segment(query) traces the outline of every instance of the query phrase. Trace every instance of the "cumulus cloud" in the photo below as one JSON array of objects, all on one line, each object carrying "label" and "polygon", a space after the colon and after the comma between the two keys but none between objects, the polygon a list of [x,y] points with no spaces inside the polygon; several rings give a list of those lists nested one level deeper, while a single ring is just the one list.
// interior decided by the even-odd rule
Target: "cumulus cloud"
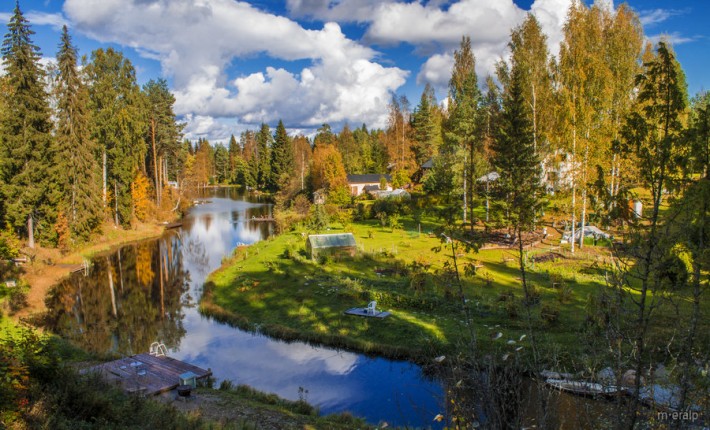
[{"label": "cumulus cloud", "polygon": [[470,35],[473,51],[476,58],[476,71],[481,78],[494,74],[496,62],[509,56],[508,45],[511,30],[522,22],[528,12],[535,15],[548,39],[548,48],[553,55],[557,55],[560,43],[563,39],[562,28],[572,0],[536,0],[529,11],[522,10],[510,0],[460,0],[453,3],[445,10],[431,4],[411,3],[396,3],[380,7],[374,15],[372,23],[366,34],[366,38],[376,43],[391,44],[405,42],[418,47],[436,44],[442,47],[441,52],[434,53],[423,64],[417,76],[417,82],[421,84],[428,82],[435,86],[440,94],[447,87],[453,64],[453,52],[459,45],[462,35]]},{"label": "cumulus cloud", "polygon": [[[176,96],[176,113],[189,116],[189,121],[201,120],[195,132],[208,125],[207,117],[235,117],[246,123],[271,122],[280,119],[296,124],[313,125],[347,120],[377,125],[384,125],[388,96],[406,81],[407,72],[395,67],[384,67],[376,62],[377,52],[346,37],[337,23],[328,23],[320,30],[307,30],[293,20],[262,11],[246,3],[226,0],[66,0],[63,10],[78,30],[100,41],[117,43],[135,48],[141,55],[159,60],[164,73],[172,77]],[[311,64],[298,73],[279,68],[268,67],[263,71],[231,79],[224,72],[234,58],[270,57],[288,61],[310,60]]]}]

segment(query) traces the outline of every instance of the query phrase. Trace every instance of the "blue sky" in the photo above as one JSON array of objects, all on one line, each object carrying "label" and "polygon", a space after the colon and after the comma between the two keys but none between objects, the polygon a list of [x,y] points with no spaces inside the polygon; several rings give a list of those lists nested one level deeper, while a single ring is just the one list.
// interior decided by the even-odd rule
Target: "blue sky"
[{"label": "blue sky", "polygon": [[[439,98],[444,98],[454,51],[464,33],[471,36],[480,78],[493,73],[493,64],[508,53],[506,46],[511,29],[520,23],[528,11],[534,13],[547,33],[551,52],[556,55],[566,12],[571,0],[265,0],[21,0],[20,6],[36,33],[35,40],[47,62],[52,60],[57,50],[61,25],[67,24],[80,54],[89,56],[93,49],[110,46],[120,50],[135,64],[139,84],[160,76],[167,79],[176,97],[176,111],[187,124],[186,137],[193,139],[204,137],[217,142],[264,122],[273,125],[282,118],[291,132],[310,133],[326,121],[337,130],[346,122],[354,126],[385,127],[387,105],[393,93],[407,96],[414,107],[426,81],[434,84]],[[690,95],[710,88],[710,36],[706,20],[710,17],[710,2],[698,0],[630,0],[629,5],[640,14],[646,36],[655,41],[663,33],[669,37],[686,72]],[[0,20],[7,23],[15,1],[4,0],[0,6]]]}]

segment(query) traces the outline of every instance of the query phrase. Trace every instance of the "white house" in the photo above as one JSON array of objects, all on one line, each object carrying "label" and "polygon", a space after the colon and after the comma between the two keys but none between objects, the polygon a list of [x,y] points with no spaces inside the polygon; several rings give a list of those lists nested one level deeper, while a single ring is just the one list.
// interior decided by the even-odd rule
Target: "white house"
[{"label": "white house", "polygon": [[350,174],[346,176],[350,190],[352,196],[358,196],[366,191],[371,191],[380,190],[381,179],[384,178],[387,183],[386,190],[392,190],[391,181],[391,176],[387,174]]}]

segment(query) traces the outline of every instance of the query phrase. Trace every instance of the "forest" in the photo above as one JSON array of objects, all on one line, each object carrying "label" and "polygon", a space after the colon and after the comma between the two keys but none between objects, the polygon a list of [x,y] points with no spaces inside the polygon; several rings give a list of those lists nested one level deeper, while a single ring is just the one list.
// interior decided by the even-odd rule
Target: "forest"
[{"label": "forest", "polygon": [[[80,59],[65,26],[54,65],[42,67],[30,23],[17,5],[1,47],[6,72],[0,81],[0,260],[15,259],[38,245],[69,251],[86,244],[109,225],[129,230],[137,223],[172,221],[187,209],[198,189],[212,185],[231,185],[268,196],[275,204],[279,232],[285,232],[301,221],[321,228],[323,212],[346,223],[361,218],[380,218],[396,229],[399,206],[380,204],[377,213],[363,214],[348,185],[347,174],[387,174],[393,188],[406,188],[415,196],[408,213],[437,220],[436,232],[450,248],[457,279],[456,247],[477,250],[491,231],[504,231],[516,248],[523,303],[533,303],[534,290],[525,271],[531,268],[524,249],[545,223],[565,227],[571,254],[586,246],[584,229],[592,223],[617,234],[607,279],[610,292],[597,298],[598,318],[611,354],[635,371],[634,387],[638,399],[644,369],[652,365],[660,344],[649,335],[659,323],[681,328],[666,347],[678,367],[684,398],[702,372],[692,363],[708,363],[706,294],[710,285],[710,91],[689,96],[682,68],[668,40],[652,44],[645,37],[637,14],[624,4],[614,10],[575,2],[569,11],[558,56],[551,53],[539,22],[531,14],[510,33],[509,57],[498,61],[495,74],[479,80],[469,36],[461,38],[445,99],[439,99],[428,83],[415,107],[403,96],[392,94],[385,129],[345,124],[339,131],[324,123],[312,136],[290,135],[283,121],[233,135],[227,143],[183,139],[183,125],[173,111],[175,100],[166,80],[158,78],[139,86],[134,66],[119,50],[101,48]],[[312,203],[315,192],[326,195],[325,208]],[[633,428],[638,418],[628,413],[626,428]],[[658,315],[662,302],[676,313]],[[635,200],[643,203],[642,213],[630,206]]]},{"label": "forest", "polygon": [[[511,33],[509,60],[500,60],[495,74],[479,84],[470,39],[463,37],[456,59],[445,103],[438,103],[432,87],[427,85],[414,109],[405,96],[392,95],[386,130],[368,130],[367,125],[335,131],[326,123],[311,137],[289,135],[282,121],[272,130],[267,124],[231,137],[226,145],[201,139],[194,142],[181,139],[182,126],[173,112],[174,97],[164,79],[151,80],[140,88],[131,62],[115,49],[98,49],[80,60],[65,28],[54,65],[44,68],[39,64],[40,52],[33,43],[31,26],[17,6],[3,41],[2,55],[7,67],[2,82],[0,170],[0,218],[5,236],[54,246],[71,247],[86,241],[107,221],[128,229],[132,222],[166,218],[179,209],[180,192],[209,184],[234,184],[274,194],[288,208],[298,194],[310,198],[313,191],[324,188],[334,203],[350,204],[346,174],[391,174],[394,188],[421,183],[423,191],[460,208],[462,222],[472,221],[483,199],[498,210],[486,215],[505,225],[511,204],[506,174],[490,196],[484,196],[475,180],[493,170],[503,170],[523,161],[510,156],[520,153],[513,145],[533,145],[528,158],[540,166],[542,190],[566,195],[565,210],[573,229],[577,221],[584,225],[591,214],[606,225],[623,221],[629,199],[637,197],[639,187],[653,191],[653,185],[662,186],[652,198],[660,201],[662,191],[677,192],[708,173],[707,91],[688,100],[683,72],[667,42],[652,46],[644,38],[638,17],[623,4],[615,11],[578,4],[570,10],[558,58],[551,55],[539,24],[532,14]],[[661,152],[668,151],[660,184],[652,183],[658,166],[644,166],[644,162],[658,162]],[[512,108],[527,123],[521,140],[510,133],[520,133],[521,123],[510,131]],[[430,160],[431,169],[422,168]]]}]

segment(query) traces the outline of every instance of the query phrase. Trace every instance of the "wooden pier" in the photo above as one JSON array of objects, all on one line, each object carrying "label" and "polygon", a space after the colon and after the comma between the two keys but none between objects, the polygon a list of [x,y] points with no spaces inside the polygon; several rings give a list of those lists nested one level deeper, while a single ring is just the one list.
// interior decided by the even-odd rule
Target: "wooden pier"
[{"label": "wooden pier", "polygon": [[196,379],[201,379],[210,376],[212,372],[167,356],[158,356],[147,354],[139,354],[98,365],[82,370],[82,374],[93,372],[101,374],[105,379],[118,385],[127,392],[148,395],[155,395],[176,388],[180,383],[180,375],[191,372],[195,375]]}]

